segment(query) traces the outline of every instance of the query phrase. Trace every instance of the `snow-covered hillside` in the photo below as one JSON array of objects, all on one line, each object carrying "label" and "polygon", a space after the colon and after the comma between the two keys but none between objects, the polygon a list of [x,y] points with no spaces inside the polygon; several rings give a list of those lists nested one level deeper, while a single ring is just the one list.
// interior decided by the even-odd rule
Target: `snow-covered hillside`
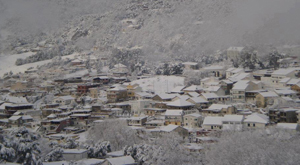
[{"label": "snow-covered hillside", "polygon": [[[60,50],[92,50],[98,53],[106,51],[110,52],[115,48],[131,48],[137,46],[142,47],[146,57],[155,60],[160,60],[164,57],[176,57],[187,56],[193,58],[205,54],[209,54],[213,51],[231,46],[237,46],[257,44],[274,44],[287,42],[297,44],[295,40],[299,34],[294,30],[298,25],[297,10],[293,10],[300,4],[295,4],[296,0],[288,0],[284,1],[278,0],[188,0],[183,1],[173,0],[102,0],[80,0],[52,1],[48,0],[41,2],[37,0],[28,0],[25,5],[21,0],[18,4],[12,4],[8,1],[3,1],[0,17],[0,45],[2,51],[11,51],[35,48],[39,42],[43,48],[56,47]],[[21,10],[10,16],[10,10],[16,10],[21,7],[27,10]],[[30,11],[37,8],[41,9],[38,13]],[[273,37],[280,32],[280,40]],[[288,16],[283,24],[282,19]]]},{"label": "snow-covered hillside", "polygon": [[[0,77],[4,75],[6,73],[11,71],[14,73],[16,73],[23,72],[32,67],[35,68],[38,66],[41,66],[46,64],[52,61],[53,60],[46,60],[33,63],[26,64],[18,66],[15,65],[15,60],[18,58],[25,58],[33,54],[35,54],[31,52],[27,52],[29,53],[18,54],[8,55],[1,55],[0,58]],[[61,57],[64,59],[68,58],[72,59],[78,54],[74,54],[70,55]]]}]

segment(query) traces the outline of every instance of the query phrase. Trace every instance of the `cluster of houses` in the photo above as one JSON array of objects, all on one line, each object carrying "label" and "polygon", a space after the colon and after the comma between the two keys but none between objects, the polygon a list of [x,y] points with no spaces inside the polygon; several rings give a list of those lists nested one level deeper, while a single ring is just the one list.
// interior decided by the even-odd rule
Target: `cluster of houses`
[{"label": "cluster of houses", "polygon": [[[36,70],[30,71],[23,75],[11,75],[2,79],[3,86],[0,90],[0,131],[10,130],[16,127],[25,126],[35,131],[44,133],[49,139],[62,140],[67,137],[78,138],[79,134],[107,119],[125,119],[130,127],[137,130],[150,132],[154,136],[158,136],[164,133],[176,132],[185,138],[189,139],[190,143],[186,144],[185,148],[191,152],[198,152],[204,148],[197,143],[217,142],[217,137],[210,137],[208,133],[229,130],[259,129],[273,126],[284,129],[298,131],[300,122],[300,110],[299,106],[300,100],[300,67],[291,67],[272,70],[247,71],[241,68],[230,68],[214,65],[201,68],[194,62],[184,62],[185,69],[196,70],[201,70],[209,73],[207,77],[200,80],[199,85],[179,85],[175,87],[168,93],[157,93],[146,91],[138,84],[130,83],[127,65],[117,64],[107,73],[85,72],[84,67],[84,61],[75,58],[67,69],[63,67],[52,70],[40,71]],[[78,160],[87,159],[87,150],[64,150],[64,159],[69,160]],[[134,160],[121,154],[117,156],[113,155],[100,163],[113,164],[123,159],[130,164],[134,164]],[[236,58],[243,48],[231,48],[227,50],[228,58]],[[47,75],[47,80],[40,82],[33,80],[41,74]],[[68,75],[57,79],[50,79],[56,77],[62,73]],[[138,79],[147,79],[150,75],[142,75]]]}]

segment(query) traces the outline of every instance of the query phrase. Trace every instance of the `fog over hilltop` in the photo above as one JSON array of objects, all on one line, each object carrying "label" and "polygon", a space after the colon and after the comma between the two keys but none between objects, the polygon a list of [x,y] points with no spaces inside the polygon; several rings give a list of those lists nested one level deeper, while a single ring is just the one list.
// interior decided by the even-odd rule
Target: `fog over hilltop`
[{"label": "fog over hilltop", "polygon": [[142,48],[145,55],[152,58],[168,56],[196,56],[232,46],[261,45],[286,45],[284,44],[295,45],[300,43],[300,33],[296,31],[300,26],[300,3],[295,0],[180,0],[98,0],[63,0],[59,1],[53,0],[0,0],[0,28],[1,52],[7,54],[14,51],[18,47],[34,48],[39,41],[52,41],[60,46],[69,47],[80,50],[89,50],[96,47],[98,51],[109,51],[113,48]]}]

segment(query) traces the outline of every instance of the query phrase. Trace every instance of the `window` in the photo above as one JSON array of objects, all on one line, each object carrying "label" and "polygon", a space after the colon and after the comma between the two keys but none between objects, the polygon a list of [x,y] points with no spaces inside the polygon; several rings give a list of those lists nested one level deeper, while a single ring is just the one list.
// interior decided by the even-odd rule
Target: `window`
[{"label": "window", "polygon": [[253,127],[255,127],[255,123],[253,123]]},{"label": "window", "polygon": [[211,129],[213,129],[213,126],[211,126]]},{"label": "window", "polygon": [[248,127],[250,127],[250,123],[248,123]]}]

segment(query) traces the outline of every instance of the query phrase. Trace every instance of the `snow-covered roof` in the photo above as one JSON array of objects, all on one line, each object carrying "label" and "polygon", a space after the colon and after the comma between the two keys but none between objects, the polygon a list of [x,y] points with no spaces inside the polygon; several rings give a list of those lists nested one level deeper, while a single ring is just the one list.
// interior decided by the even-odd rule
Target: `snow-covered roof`
[{"label": "snow-covered roof", "polygon": [[196,103],[196,104],[199,103],[207,103],[209,102],[201,97],[194,97],[192,98],[188,98],[190,99]]},{"label": "snow-covered roof", "polygon": [[245,118],[244,122],[251,123],[260,123],[267,124],[269,121],[269,117],[265,115],[256,113],[254,113],[248,116],[246,116],[246,120]]},{"label": "snow-covered roof", "polygon": [[213,93],[201,93],[202,96],[207,99],[212,99],[219,98],[219,96],[217,94]]},{"label": "snow-covered roof", "polygon": [[202,90],[202,87],[197,85],[192,85],[184,89],[184,91],[195,91]]},{"label": "snow-covered roof", "polygon": [[182,90],[186,87],[184,86],[177,86],[171,90],[171,93],[178,93],[182,92]]},{"label": "snow-covered roof", "polygon": [[85,149],[64,149],[63,152],[65,154],[80,154],[88,151]]},{"label": "snow-covered roof", "polygon": [[277,94],[282,95],[287,95],[291,94],[295,94],[298,93],[294,91],[289,89],[283,89],[275,90],[277,89],[274,90]]},{"label": "snow-covered roof", "polygon": [[239,81],[233,85],[232,91],[233,90],[246,90],[248,88],[249,84],[250,81],[246,80],[243,80]]},{"label": "snow-covered roof", "polygon": [[278,95],[274,92],[259,92],[259,94],[260,94],[264,97],[278,97]]},{"label": "snow-covered roof", "polygon": [[54,118],[58,117],[54,114],[51,114],[46,117],[48,118]]},{"label": "snow-covered roof", "polygon": [[160,127],[160,130],[164,132],[171,132],[180,126],[176,125],[168,124],[170,125]]},{"label": "snow-covered roof", "polygon": [[159,93],[161,94],[157,94],[160,98],[164,100],[167,99],[172,99],[177,96],[179,96],[177,94],[173,94]]},{"label": "snow-covered roof", "polygon": [[285,69],[279,69],[273,72],[272,75],[279,75],[284,76],[289,74],[295,71],[295,69],[293,68],[289,68]]},{"label": "snow-covered roof", "polygon": [[188,116],[197,117],[195,118],[201,117],[201,115],[197,113],[191,113],[193,114],[188,114],[183,116]]},{"label": "snow-covered roof", "polygon": [[226,72],[237,73],[244,71],[244,69],[242,68],[230,68],[226,70]]},{"label": "snow-covered roof", "polygon": [[194,104],[189,102],[184,99],[178,99],[175,101],[171,102],[167,104],[167,106],[180,107],[185,107],[194,106]]},{"label": "snow-covered roof", "polygon": [[284,78],[279,81],[281,83],[286,83],[290,81],[292,79],[290,78],[286,77],[288,78]]},{"label": "snow-covered roof", "polygon": [[114,68],[125,68],[128,67],[124,65],[120,63],[119,63],[115,65],[114,64]]},{"label": "snow-covered roof", "polygon": [[185,65],[198,65],[198,63],[194,62],[185,62],[181,64]]},{"label": "snow-covered roof", "polygon": [[294,85],[300,83],[300,79],[292,79],[286,83],[288,84],[286,85]]},{"label": "snow-covered roof", "polygon": [[186,95],[179,95],[175,97],[172,99],[178,98],[179,99],[186,100],[190,98],[190,96]]},{"label": "snow-covered roof", "polygon": [[165,112],[165,116],[181,116],[183,114],[183,110],[168,110]]},{"label": "snow-covered roof", "polygon": [[224,115],[223,121],[228,122],[242,122],[244,118],[244,116],[240,115]]},{"label": "snow-covered roof", "polygon": [[120,86],[117,86],[111,89],[108,90],[110,91],[123,91],[127,90],[127,89]]},{"label": "snow-covered roof", "polygon": [[222,125],[223,117],[216,117],[208,116],[204,118],[203,125],[217,125],[221,126]]},{"label": "snow-covered roof", "polygon": [[196,97],[200,96],[200,94],[196,92],[188,92],[188,95],[192,97]]},{"label": "snow-covered roof", "polygon": [[130,156],[122,156],[124,157],[109,158],[105,159],[112,165],[128,165],[135,164],[135,160]]},{"label": "snow-covered roof", "polygon": [[124,151],[123,150],[119,150],[119,151],[110,152],[105,155],[109,156],[116,157],[124,156]]},{"label": "snow-covered roof", "polygon": [[87,117],[91,115],[92,114],[81,114],[77,113],[79,114],[72,114],[71,117]]},{"label": "snow-covered roof", "polygon": [[26,98],[24,97],[16,97],[8,95],[3,95],[2,98],[3,96],[3,100],[11,103],[20,104],[27,104],[28,102]]},{"label": "snow-covered roof", "polygon": [[229,80],[234,82],[245,79],[246,78],[251,76],[251,74],[249,73],[238,73],[236,74],[235,74],[231,76],[228,78]]},{"label": "snow-covered roof", "polygon": [[22,120],[28,120],[33,119],[33,117],[29,115],[23,115],[22,118]]},{"label": "snow-covered roof", "polygon": [[210,86],[206,88],[205,87],[204,91],[215,92],[216,92],[222,87],[218,86]]},{"label": "snow-covered roof", "polygon": [[211,66],[205,67],[202,69],[210,71],[211,70],[224,70],[224,66],[216,65]]},{"label": "snow-covered roof", "polygon": [[147,119],[147,117],[132,117],[130,118],[126,119],[128,120],[140,120]]},{"label": "snow-covered roof", "polygon": [[21,116],[12,116],[8,119],[10,120],[14,120],[12,121],[17,120],[23,117]]},{"label": "snow-covered roof", "polygon": [[217,104],[212,104],[208,109],[218,110],[222,110],[223,108],[227,109],[227,108],[231,107],[231,105]]},{"label": "snow-covered roof", "polygon": [[298,124],[296,123],[278,123],[276,127],[277,128],[282,129],[297,130],[298,128]]}]

